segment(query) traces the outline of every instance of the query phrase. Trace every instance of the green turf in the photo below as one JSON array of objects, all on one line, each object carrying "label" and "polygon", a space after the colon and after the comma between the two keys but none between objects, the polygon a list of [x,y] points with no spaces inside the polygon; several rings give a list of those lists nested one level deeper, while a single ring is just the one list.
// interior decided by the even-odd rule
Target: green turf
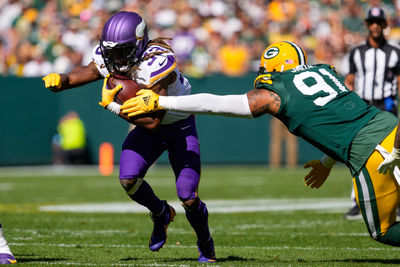
[{"label": "green turf", "polygon": [[[168,230],[168,241],[164,248],[155,254],[146,247],[153,226],[147,213],[88,213],[42,212],[39,208],[44,205],[54,205],[88,203],[130,202],[115,177],[101,177],[94,171],[68,171],[63,175],[33,168],[28,173],[2,167],[0,171],[0,220],[4,227],[5,234],[20,265],[39,266],[205,266],[197,263],[196,238],[184,215],[180,212]],[[325,210],[222,213],[210,214],[209,221],[216,247],[218,262],[213,266],[394,266],[400,263],[399,249],[383,245],[370,238],[362,221],[346,221],[341,218],[344,209],[339,211]],[[349,172],[342,166],[337,166],[324,186],[318,190],[312,190],[304,186],[302,178],[307,172],[302,169],[270,169],[264,166],[204,166],[199,194],[203,201],[249,199],[304,199],[349,198],[351,179]],[[177,202],[173,174],[169,167],[157,167],[151,170],[146,178],[160,198]]]}]

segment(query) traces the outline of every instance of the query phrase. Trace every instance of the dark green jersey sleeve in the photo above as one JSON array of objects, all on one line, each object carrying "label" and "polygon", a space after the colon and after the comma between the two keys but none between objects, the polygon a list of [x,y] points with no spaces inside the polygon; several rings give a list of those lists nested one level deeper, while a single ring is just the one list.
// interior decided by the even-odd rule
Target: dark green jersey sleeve
[{"label": "dark green jersey sleeve", "polygon": [[301,137],[335,159],[347,163],[350,145],[355,135],[380,111],[374,107],[368,105],[355,93],[347,89],[330,65],[320,64],[318,65],[303,65],[288,71],[272,73],[257,78],[255,82],[255,89],[266,89],[277,93],[281,99],[281,105],[276,117],[282,121],[293,134]]}]

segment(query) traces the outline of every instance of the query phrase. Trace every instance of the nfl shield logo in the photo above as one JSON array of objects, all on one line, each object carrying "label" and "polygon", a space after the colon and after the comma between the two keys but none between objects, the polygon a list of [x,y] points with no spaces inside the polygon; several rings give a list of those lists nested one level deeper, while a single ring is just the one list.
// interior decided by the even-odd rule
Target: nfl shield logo
[{"label": "nfl shield logo", "polygon": [[293,64],[293,59],[286,59],[285,62],[285,64]]}]

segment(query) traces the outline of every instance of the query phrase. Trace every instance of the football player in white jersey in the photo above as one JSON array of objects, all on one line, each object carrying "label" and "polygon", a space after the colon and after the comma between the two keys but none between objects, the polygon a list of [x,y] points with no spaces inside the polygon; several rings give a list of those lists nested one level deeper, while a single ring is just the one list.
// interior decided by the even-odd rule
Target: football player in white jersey
[{"label": "football player in white jersey", "polygon": [[[128,134],[122,146],[120,161],[120,182],[131,199],[144,206],[150,210],[154,226],[148,247],[153,251],[157,251],[165,244],[167,236],[166,231],[169,224],[174,219],[175,211],[165,200],[160,200],[155,194],[150,186],[143,178],[150,167],[164,151],[168,150],[170,163],[175,174],[178,197],[182,202],[187,218],[197,235],[197,243],[199,254],[198,262],[212,262],[216,260],[213,241],[208,226],[208,211],[205,203],[200,200],[198,193],[201,166],[200,159],[199,145],[194,116],[186,113],[170,111],[162,111],[153,113],[148,116],[136,118],[133,123],[138,126]],[[110,17],[104,25],[100,42],[93,50],[93,61],[87,66],[78,67],[67,74],[60,74],[52,73],[44,77],[45,87],[55,92],[80,86],[101,79],[105,78],[103,89],[103,99],[100,105],[126,119],[126,115],[122,114],[117,103],[113,102],[113,95],[122,88],[118,86],[111,90],[106,89],[107,80],[110,73],[122,75],[131,78],[142,88],[150,89],[161,95],[190,95],[191,87],[187,79],[179,72],[173,51],[169,45],[161,38],[149,40],[145,21],[135,12],[120,11]]]}]

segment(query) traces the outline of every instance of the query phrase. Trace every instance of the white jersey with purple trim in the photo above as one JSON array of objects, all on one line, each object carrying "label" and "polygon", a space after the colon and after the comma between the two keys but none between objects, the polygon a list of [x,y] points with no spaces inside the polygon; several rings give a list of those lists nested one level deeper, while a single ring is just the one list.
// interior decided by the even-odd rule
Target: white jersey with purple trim
[{"label": "white jersey with purple trim", "polygon": [[[168,86],[167,90],[168,96],[172,96],[189,95],[191,92],[191,86],[188,81],[180,72],[177,67],[176,60],[173,52],[163,47],[156,45],[151,45],[146,49],[141,58],[145,57],[152,52],[157,52],[168,51],[160,54],[156,54],[145,60],[140,62],[137,68],[133,69],[130,75],[134,81],[145,86],[145,87],[149,88],[164,78],[173,71],[177,74],[177,78],[175,82]],[[105,65],[104,60],[102,57],[99,44],[93,50],[93,54],[92,59],[100,73],[105,78],[109,73]],[[170,124],[183,119],[187,118],[190,114],[173,111],[167,111],[162,121],[162,124]]]}]

